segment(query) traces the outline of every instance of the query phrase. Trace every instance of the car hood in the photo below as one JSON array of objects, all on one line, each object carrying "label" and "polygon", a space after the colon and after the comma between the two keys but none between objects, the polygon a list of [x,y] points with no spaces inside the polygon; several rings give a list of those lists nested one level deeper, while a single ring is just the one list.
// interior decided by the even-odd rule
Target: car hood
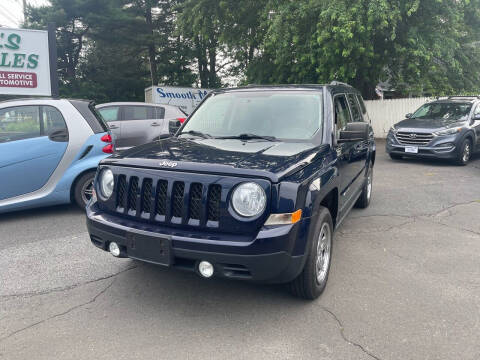
[{"label": "car hood", "polygon": [[458,125],[459,127],[465,123],[465,120],[459,120],[438,118],[428,119],[413,119],[406,119],[396,124],[395,127],[398,130],[412,131],[416,131],[420,130],[420,132],[431,132],[440,130]]},{"label": "car hood", "polygon": [[186,171],[208,173],[226,174],[240,176],[267,178],[273,182],[278,182],[283,178],[292,174],[318,159],[330,149],[329,145],[318,146],[308,143],[272,142],[260,140],[245,141],[234,139],[190,139],[171,137],[127,150],[105,159],[102,163],[115,165],[161,169],[173,171]]}]

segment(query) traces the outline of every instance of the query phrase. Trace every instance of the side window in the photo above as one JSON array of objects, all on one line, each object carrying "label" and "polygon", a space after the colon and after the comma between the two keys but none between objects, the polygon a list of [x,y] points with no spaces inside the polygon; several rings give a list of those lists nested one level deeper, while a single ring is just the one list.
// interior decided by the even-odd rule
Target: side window
[{"label": "side window", "polygon": [[51,106],[42,106],[42,111],[44,127],[44,134],[49,134],[54,131],[63,130],[67,130],[67,126],[61,113],[55,108]]},{"label": "side window", "polygon": [[354,122],[362,122],[363,120],[362,114],[355,95],[353,94],[348,94],[347,96],[350,107],[352,114],[352,118]]},{"label": "side window", "polygon": [[158,107],[152,107],[152,111],[155,116],[152,118],[157,119],[164,119],[165,117],[165,109],[166,108],[157,106]]},{"label": "side window", "polygon": [[338,95],[334,97],[335,116],[335,120],[337,132],[337,139],[339,135],[338,132],[346,129],[346,124],[350,122],[351,120],[350,112],[347,104],[347,100],[345,95]]},{"label": "side window", "polygon": [[98,111],[106,122],[116,121],[120,120],[119,117],[119,113],[120,108],[117,106],[113,106],[111,107],[107,107],[98,109]]},{"label": "side window", "polygon": [[19,106],[17,107],[13,107],[0,109],[0,143],[38,137],[42,136],[43,131],[41,122],[40,121],[40,106]]},{"label": "side window", "polygon": [[142,120],[153,119],[154,117],[153,111],[153,107],[149,106],[124,106],[124,119],[127,120]]},{"label": "side window", "polygon": [[476,116],[480,115],[480,104],[478,104],[474,112],[474,116],[476,117]]}]

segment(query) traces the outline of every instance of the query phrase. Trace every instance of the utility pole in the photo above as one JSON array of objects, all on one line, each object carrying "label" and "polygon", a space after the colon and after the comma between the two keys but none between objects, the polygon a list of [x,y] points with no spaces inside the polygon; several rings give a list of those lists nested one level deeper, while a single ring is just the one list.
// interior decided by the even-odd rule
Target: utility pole
[{"label": "utility pole", "polygon": [[26,23],[27,19],[27,0],[23,0],[23,9],[24,19],[24,23]]}]

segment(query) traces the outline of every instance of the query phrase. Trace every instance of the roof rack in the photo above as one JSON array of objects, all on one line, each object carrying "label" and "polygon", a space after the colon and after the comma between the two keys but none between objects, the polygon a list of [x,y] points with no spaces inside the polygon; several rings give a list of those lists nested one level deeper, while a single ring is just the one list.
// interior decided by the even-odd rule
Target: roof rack
[{"label": "roof rack", "polygon": [[334,80],[335,81],[331,81],[330,85],[341,85],[351,87],[351,85],[347,83]]},{"label": "roof rack", "polygon": [[452,96],[448,96],[448,99],[480,99],[480,96],[476,95],[456,95]]}]

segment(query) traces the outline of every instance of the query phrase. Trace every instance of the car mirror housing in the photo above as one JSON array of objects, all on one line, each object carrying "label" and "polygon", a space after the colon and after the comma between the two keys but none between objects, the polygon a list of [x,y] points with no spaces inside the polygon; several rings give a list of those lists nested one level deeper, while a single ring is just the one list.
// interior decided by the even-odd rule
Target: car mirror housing
[{"label": "car mirror housing", "polygon": [[369,124],[362,122],[356,122],[352,123],[348,123],[345,128],[345,130],[340,131],[339,138],[337,141],[339,143],[351,142],[360,141],[364,141],[369,139]]},{"label": "car mirror housing", "polygon": [[413,114],[411,113],[407,113],[405,116],[407,119],[412,118]]}]

